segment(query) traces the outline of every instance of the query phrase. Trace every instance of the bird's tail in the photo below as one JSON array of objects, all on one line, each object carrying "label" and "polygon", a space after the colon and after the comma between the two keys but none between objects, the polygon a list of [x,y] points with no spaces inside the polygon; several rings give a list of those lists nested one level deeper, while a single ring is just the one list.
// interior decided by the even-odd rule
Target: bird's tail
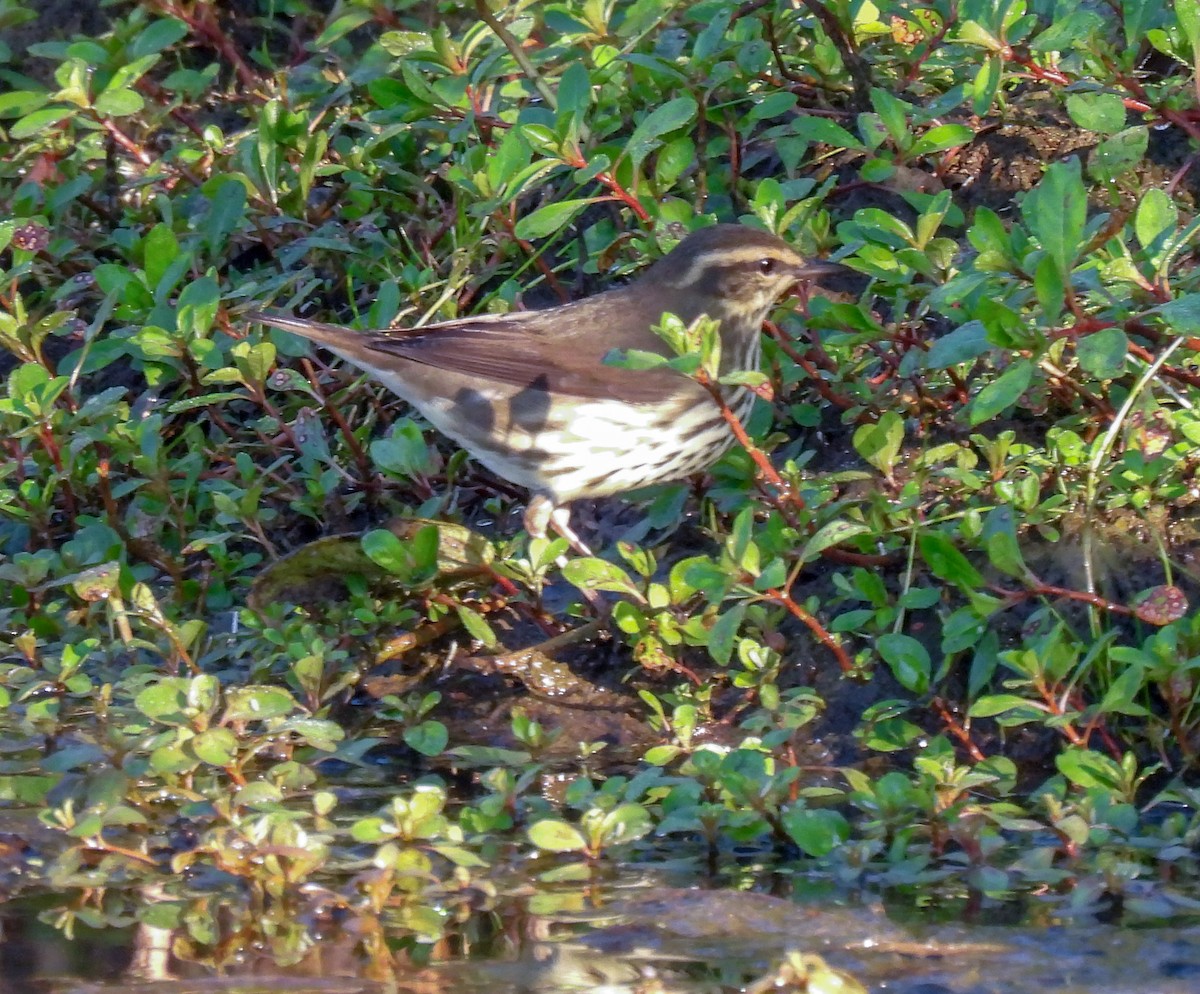
[{"label": "bird's tail", "polygon": [[245,314],[246,319],[252,322],[260,323],[301,336],[328,346],[338,348],[352,347],[365,337],[365,333],[341,326],[285,315],[253,311]]}]

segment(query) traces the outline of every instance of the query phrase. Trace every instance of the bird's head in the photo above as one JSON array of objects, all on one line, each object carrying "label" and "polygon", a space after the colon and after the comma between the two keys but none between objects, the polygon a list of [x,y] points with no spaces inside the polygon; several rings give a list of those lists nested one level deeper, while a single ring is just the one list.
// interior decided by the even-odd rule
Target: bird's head
[{"label": "bird's head", "polygon": [[842,268],[829,263],[808,261],[775,234],[737,224],[720,224],[692,232],[666,256],[649,269],[643,278],[649,286],[664,293],[664,310],[670,310],[686,320],[703,313],[720,320],[727,335],[733,327],[745,328],[757,334],[766,315],[779,298],[798,284],[812,281]]}]

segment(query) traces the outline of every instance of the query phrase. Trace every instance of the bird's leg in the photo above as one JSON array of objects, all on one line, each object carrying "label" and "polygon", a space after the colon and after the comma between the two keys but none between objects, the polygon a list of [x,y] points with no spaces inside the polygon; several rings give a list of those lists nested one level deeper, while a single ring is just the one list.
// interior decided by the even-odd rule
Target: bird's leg
[{"label": "bird's leg", "polygon": [[566,539],[574,550],[582,556],[593,557],[593,553],[571,528],[569,524],[570,511],[568,506],[556,506],[551,499],[541,494],[536,494],[531,498],[524,515],[525,530],[534,538],[546,538],[547,529],[551,528],[560,536]]},{"label": "bird's leg", "polygon": [[566,539],[574,550],[582,556],[591,557],[595,556],[588,545],[582,541],[570,526],[570,510],[568,506],[554,507],[550,515],[550,526],[557,534]]},{"label": "bird's leg", "polygon": [[[569,526],[569,506],[557,506],[545,495],[535,494],[531,498],[524,515],[524,522],[527,532],[534,538],[545,538],[548,527],[567,540],[575,551],[582,556],[592,557],[593,553]],[[604,619],[609,613],[608,606],[596,591],[580,586],[579,591],[597,614]],[[556,564],[561,570],[569,562],[564,554],[556,558]]]}]

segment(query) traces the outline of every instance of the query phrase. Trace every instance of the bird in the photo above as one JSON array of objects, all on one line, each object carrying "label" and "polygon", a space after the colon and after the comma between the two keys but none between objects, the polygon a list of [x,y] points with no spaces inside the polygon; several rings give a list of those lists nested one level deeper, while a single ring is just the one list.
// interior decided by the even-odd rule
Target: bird
[{"label": "bird", "polygon": [[[638,350],[673,356],[668,346],[653,330],[669,312],[690,326],[704,315],[720,324],[721,374],[759,369],[762,323],[783,294],[842,267],[820,260],[807,260],[778,235],[742,224],[720,223],[697,229],[628,284],[552,308],[460,318],[417,328],[364,331],[288,315],[251,311],[246,319],[310,339],[368,374],[415,408],[427,421],[499,477],[530,491],[523,522],[530,536],[545,537],[549,526],[583,554],[591,553],[569,525],[571,501],[611,496],[645,486],[679,480],[707,469],[731,447],[735,439],[713,396],[695,379],[669,368],[631,369],[604,363],[613,350]],[[753,390],[740,386],[722,388],[724,400],[735,415],[744,420],[754,402]]]}]

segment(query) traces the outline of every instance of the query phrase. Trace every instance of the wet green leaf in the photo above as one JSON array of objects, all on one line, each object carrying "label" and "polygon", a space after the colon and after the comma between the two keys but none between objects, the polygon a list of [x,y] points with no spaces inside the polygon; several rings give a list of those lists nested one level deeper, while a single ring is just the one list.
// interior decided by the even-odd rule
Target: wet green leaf
[{"label": "wet green leaf", "polygon": [[204,762],[221,767],[231,766],[235,761],[239,745],[237,737],[227,728],[213,728],[205,731],[196,736],[190,743],[192,752]]},{"label": "wet green leaf", "polygon": [[585,852],[588,846],[587,840],[577,828],[563,821],[556,819],[544,819],[531,825],[527,833],[531,842],[540,849],[550,852]]},{"label": "wet green leaf", "polygon": [[794,806],[784,813],[782,821],[790,839],[807,855],[814,858],[827,856],[851,838],[851,828],[845,817],[837,811],[829,809],[810,809]]},{"label": "wet green leaf", "polygon": [[1071,93],[1067,98],[1067,109],[1073,121],[1082,128],[1106,134],[1114,134],[1125,127],[1127,113],[1122,95],[1107,92]]},{"label": "wet green leaf", "polygon": [[1089,171],[1099,179],[1110,180],[1135,168],[1146,157],[1149,140],[1149,129],[1142,124],[1122,131],[1103,141],[1094,149],[1089,159]]},{"label": "wet green leaf", "polygon": [[1168,194],[1160,188],[1152,187],[1145,192],[1135,212],[1134,227],[1138,241],[1156,263],[1161,256],[1163,246],[1178,224],[1178,208]]},{"label": "wet green leaf", "polygon": [[151,719],[168,724],[185,724],[189,721],[186,714],[187,702],[188,681],[182,678],[166,677],[138,693],[134,703],[137,709]]},{"label": "wet green leaf", "polygon": [[587,557],[581,557],[570,560],[562,569],[563,577],[575,586],[582,589],[609,591],[628,594],[636,597],[641,595],[640,589],[620,566],[602,559]]},{"label": "wet green leaf", "polygon": [[95,99],[94,108],[98,114],[110,117],[125,117],[137,113],[143,109],[145,105],[143,98],[136,92],[127,88],[107,90]]},{"label": "wet green leaf", "polygon": [[599,833],[603,845],[607,846],[630,843],[650,833],[654,827],[649,813],[646,808],[638,804],[622,804],[604,815],[601,821]]},{"label": "wet green leaf", "polygon": [[297,710],[296,702],[286,690],[276,687],[250,685],[230,688],[227,693],[223,721],[260,721],[283,716]]},{"label": "wet green leaf", "polygon": [[426,756],[438,756],[445,750],[449,740],[449,734],[445,725],[437,721],[425,721],[411,728],[406,728],[403,734],[404,742],[419,753]]}]

